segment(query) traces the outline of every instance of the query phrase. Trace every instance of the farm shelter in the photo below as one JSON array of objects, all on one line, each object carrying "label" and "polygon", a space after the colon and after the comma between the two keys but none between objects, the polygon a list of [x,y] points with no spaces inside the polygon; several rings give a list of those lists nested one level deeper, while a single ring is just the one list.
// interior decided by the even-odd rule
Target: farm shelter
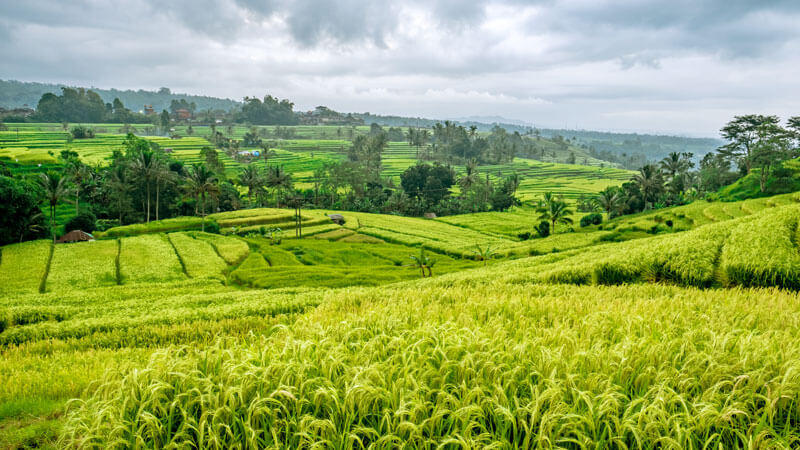
[{"label": "farm shelter", "polygon": [[344,217],[340,214],[332,214],[328,216],[333,222],[339,225],[344,225],[345,221]]},{"label": "farm shelter", "polygon": [[60,243],[66,243],[86,241],[91,241],[95,239],[91,234],[84,232],[80,230],[74,230],[67,233],[60,238],[57,242]]}]

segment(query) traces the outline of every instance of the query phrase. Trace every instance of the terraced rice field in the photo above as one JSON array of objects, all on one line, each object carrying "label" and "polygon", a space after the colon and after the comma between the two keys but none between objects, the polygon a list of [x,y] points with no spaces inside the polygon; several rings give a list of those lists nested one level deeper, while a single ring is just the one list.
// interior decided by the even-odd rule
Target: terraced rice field
[{"label": "terraced rice field", "polygon": [[[795,448],[800,442],[797,406],[800,399],[800,252],[797,243],[800,206],[792,195],[765,201],[759,213],[735,218],[707,204],[686,208],[686,221],[711,216],[718,220],[682,233],[671,233],[620,243],[591,243],[540,256],[483,263],[435,254],[434,278],[422,279],[410,258],[419,249],[395,243],[346,242],[367,228],[428,241],[456,251],[478,237],[508,247],[595,239],[612,232],[603,229],[528,241],[515,241],[508,230],[466,221],[457,226],[440,221],[346,213],[347,225],[309,239],[286,239],[279,247],[264,239],[212,235],[189,231],[54,246],[45,241],[5,246],[0,258],[0,316],[0,442],[3,446],[106,447],[305,448],[315,446],[385,448],[406,445],[419,447],[714,448]],[[227,220],[281,218],[282,210],[231,213]],[[120,286],[102,276],[115,254],[119,250]],[[81,257],[80,271],[69,272],[66,262]],[[49,289],[38,294],[43,273]],[[85,278],[69,278],[90,268]]]}]

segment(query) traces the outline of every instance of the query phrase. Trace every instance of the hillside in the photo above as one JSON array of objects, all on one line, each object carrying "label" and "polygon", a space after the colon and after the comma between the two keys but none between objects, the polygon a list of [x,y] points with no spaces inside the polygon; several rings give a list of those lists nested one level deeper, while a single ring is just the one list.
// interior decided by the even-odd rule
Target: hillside
[{"label": "hillside", "polygon": [[[306,211],[309,236],[272,245],[257,233],[241,237],[190,232],[152,233],[157,228],[115,232],[120,238],[54,246],[42,240],[0,248],[0,375],[10,382],[0,384],[0,443],[53,443],[65,447],[146,439],[159,447],[178,442],[218,440],[220,448],[236,444],[302,446],[321,441],[362,443],[415,442],[420,446],[439,445],[455,438],[473,447],[499,441],[519,446],[548,441],[651,447],[667,437],[682,448],[709,443],[727,448],[744,445],[757,422],[765,446],[788,448],[800,439],[791,417],[800,394],[793,379],[798,372],[797,291],[800,286],[799,197],[791,195],[738,203],[739,216],[694,224],[691,230],[618,243],[588,242],[545,255],[484,263],[473,261],[469,245],[491,243],[503,247],[598,237],[608,230],[568,233],[532,242],[516,242],[487,222],[481,232],[439,221],[346,212],[346,227],[320,222],[324,212]],[[282,225],[291,211],[265,208],[211,216],[225,228]],[[420,244],[435,252],[434,277],[422,280],[410,257]],[[65,408],[67,398],[83,398]]]},{"label": "hillside", "polygon": [[[241,105],[239,101],[206,96],[174,93],[165,88],[158,91],[105,89],[86,87],[100,95],[104,102],[111,103],[115,98],[119,98],[127,107],[134,111],[142,110],[144,105],[152,105],[156,111],[168,110],[172,100],[184,99],[188,102],[195,102],[198,111],[210,109],[228,111]],[[43,94],[48,93],[60,94],[62,87],[76,87],[59,84],[24,82],[13,80],[0,80],[0,107],[10,109],[22,107],[26,105],[30,108],[35,108]]]}]

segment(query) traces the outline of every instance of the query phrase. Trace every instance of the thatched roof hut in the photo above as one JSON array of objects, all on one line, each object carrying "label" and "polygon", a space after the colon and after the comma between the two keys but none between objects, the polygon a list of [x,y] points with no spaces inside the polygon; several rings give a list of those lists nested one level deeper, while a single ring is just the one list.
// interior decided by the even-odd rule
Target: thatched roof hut
[{"label": "thatched roof hut", "polygon": [[57,242],[60,243],[65,243],[85,241],[91,241],[95,239],[91,234],[84,232],[80,230],[74,230],[67,233],[60,238]]},{"label": "thatched roof hut", "polygon": [[437,218],[437,215],[435,213],[431,212],[426,212],[428,213],[424,213],[424,218],[429,219],[433,219]]}]

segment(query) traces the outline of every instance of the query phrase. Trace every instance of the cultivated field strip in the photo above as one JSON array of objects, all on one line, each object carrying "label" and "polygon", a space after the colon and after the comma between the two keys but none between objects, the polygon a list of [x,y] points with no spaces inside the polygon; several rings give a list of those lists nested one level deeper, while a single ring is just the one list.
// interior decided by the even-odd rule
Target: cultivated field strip
[{"label": "cultivated field strip", "polygon": [[120,246],[116,240],[102,240],[56,245],[45,286],[48,291],[60,292],[91,287],[108,286],[119,284],[116,264]]},{"label": "cultivated field strip", "polygon": [[38,291],[48,263],[52,242],[44,240],[39,240],[5,246],[0,249],[0,294],[6,295],[16,292],[34,293]]},{"label": "cultivated field strip", "polygon": [[123,284],[145,283],[179,281],[186,278],[177,254],[164,234],[149,234],[147,235],[129,237],[122,240],[120,256],[120,268],[121,280]]},{"label": "cultivated field strip", "polygon": [[178,254],[182,263],[183,267],[190,278],[213,278],[223,280],[225,279],[224,272],[228,267],[226,262],[219,256],[210,243],[204,240],[197,239],[185,233],[172,233],[166,236],[174,247]]}]

